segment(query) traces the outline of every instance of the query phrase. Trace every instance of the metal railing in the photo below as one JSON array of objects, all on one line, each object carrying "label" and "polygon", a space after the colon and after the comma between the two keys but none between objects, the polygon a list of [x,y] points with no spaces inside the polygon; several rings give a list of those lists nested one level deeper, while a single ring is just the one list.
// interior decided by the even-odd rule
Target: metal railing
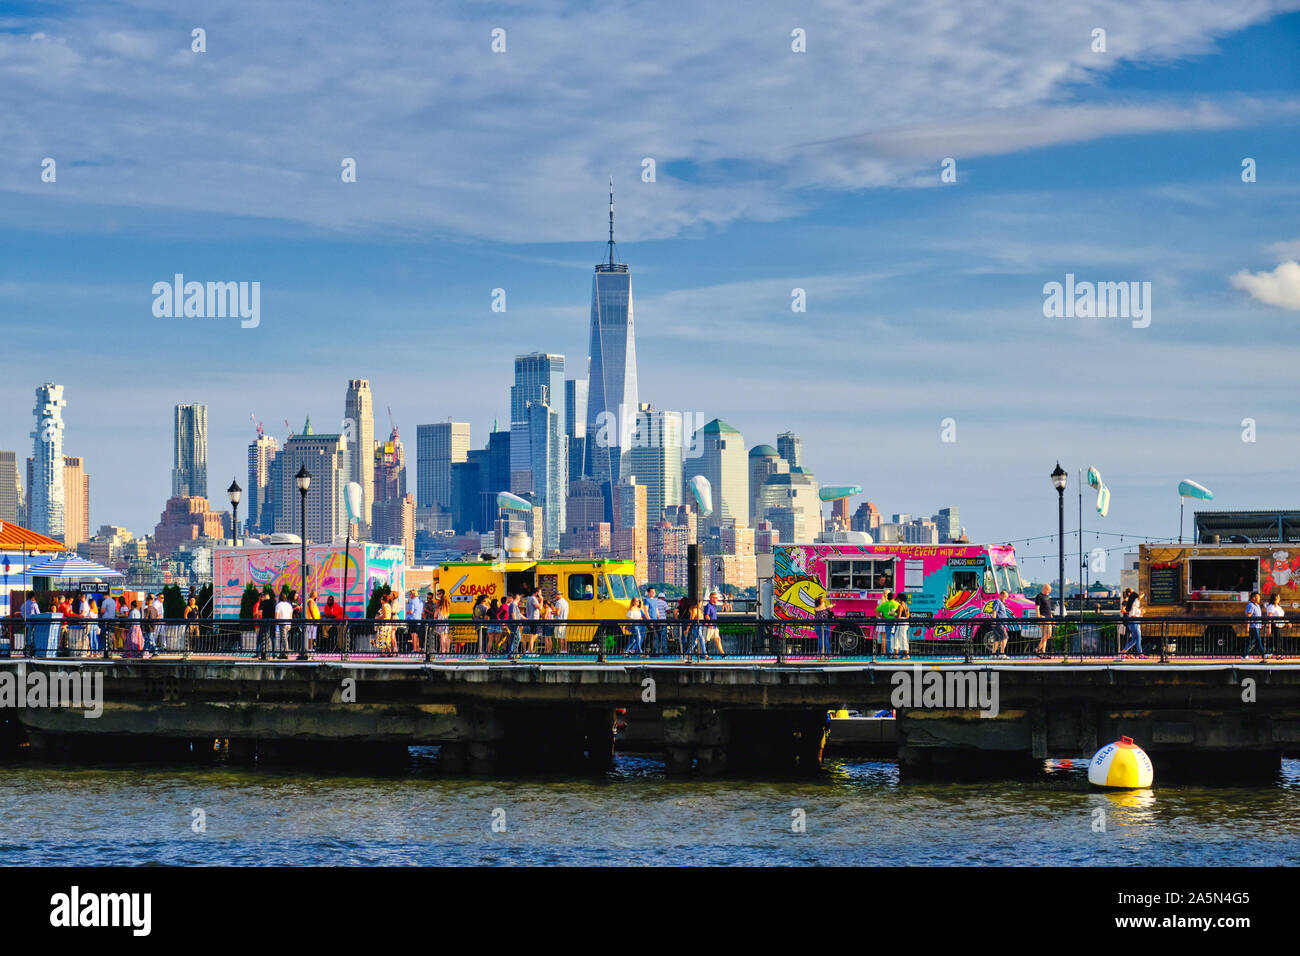
[{"label": "metal railing", "polygon": [[435,661],[556,659],[592,661],[734,659],[777,662],[911,659],[1046,659],[1084,661],[1129,656],[1166,661],[1270,656],[1300,659],[1300,623],[1267,618],[1253,624],[1242,618],[1156,618],[1072,617],[1049,619],[939,618],[915,614],[905,620],[857,617],[799,621],[728,617],[715,622],[683,620],[399,620],[142,620],[138,619],[35,621],[0,620],[0,656],[126,659],[185,658]]}]

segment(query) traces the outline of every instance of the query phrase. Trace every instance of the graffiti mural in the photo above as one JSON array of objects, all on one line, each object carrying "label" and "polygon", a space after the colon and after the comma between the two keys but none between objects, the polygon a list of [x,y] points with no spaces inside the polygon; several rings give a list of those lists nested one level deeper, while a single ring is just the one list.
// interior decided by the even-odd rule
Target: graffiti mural
[{"label": "graffiti mural", "polygon": [[[345,550],[341,547],[309,546],[307,550],[307,590],[317,592],[319,603],[323,605],[330,596],[345,604],[350,617],[364,617],[369,596],[377,586],[387,585],[397,592],[404,588],[405,554],[403,547],[358,543],[351,547],[347,556],[347,601],[343,600]],[[259,548],[217,549],[213,556],[214,612],[218,617],[237,617],[244,588],[249,582],[260,590],[269,586],[277,595],[285,585],[296,593],[302,582],[300,547],[292,545]]]}]

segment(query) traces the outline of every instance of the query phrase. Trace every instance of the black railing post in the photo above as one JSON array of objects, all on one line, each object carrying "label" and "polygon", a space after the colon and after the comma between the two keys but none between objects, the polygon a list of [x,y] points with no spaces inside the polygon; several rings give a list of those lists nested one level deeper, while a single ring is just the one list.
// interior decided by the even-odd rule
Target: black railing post
[{"label": "black railing post", "polygon": [[[417,625],[417,632],[423,641],[424,659],[425,663],[431,663],[433,659],[433,640],[438,638],[435,632],[431,638],[430,632],[425,624],[422,623]],[[436,625],[433,631],[436,632]]]},{"label": "black railing post", "polygon": [[778,625],[773,627],[773,632],[776,643],[776,662],[779,666],[785,664],[785,644],[786,634],[783,626]]}]

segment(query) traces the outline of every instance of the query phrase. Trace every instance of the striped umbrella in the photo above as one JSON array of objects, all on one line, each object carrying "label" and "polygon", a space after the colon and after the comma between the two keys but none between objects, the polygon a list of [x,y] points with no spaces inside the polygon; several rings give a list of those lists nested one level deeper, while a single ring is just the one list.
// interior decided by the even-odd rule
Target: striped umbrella
[{"label": "striped umbrella", "polygon": [[124,578],[123,574],[100,564],[86,560],[74,553],[69,552],[45,560],[26,569],[28,577],[43,577],[81,579],[100,578]]}]

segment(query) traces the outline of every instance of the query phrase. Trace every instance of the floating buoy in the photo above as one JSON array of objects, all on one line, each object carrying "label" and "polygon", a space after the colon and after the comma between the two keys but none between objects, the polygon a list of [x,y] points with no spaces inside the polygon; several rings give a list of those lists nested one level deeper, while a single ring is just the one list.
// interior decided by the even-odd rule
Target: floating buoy
[{"label": "floating buoy", "polygon": [[1104,787],[1130,789],[1151,787],[1153,777],[1153,768],[1150,758],[1130,737],[1124,736],[1119,741],[1107,744],[1094,755],[1089,765],[1088,778],[1090,783]]}]

